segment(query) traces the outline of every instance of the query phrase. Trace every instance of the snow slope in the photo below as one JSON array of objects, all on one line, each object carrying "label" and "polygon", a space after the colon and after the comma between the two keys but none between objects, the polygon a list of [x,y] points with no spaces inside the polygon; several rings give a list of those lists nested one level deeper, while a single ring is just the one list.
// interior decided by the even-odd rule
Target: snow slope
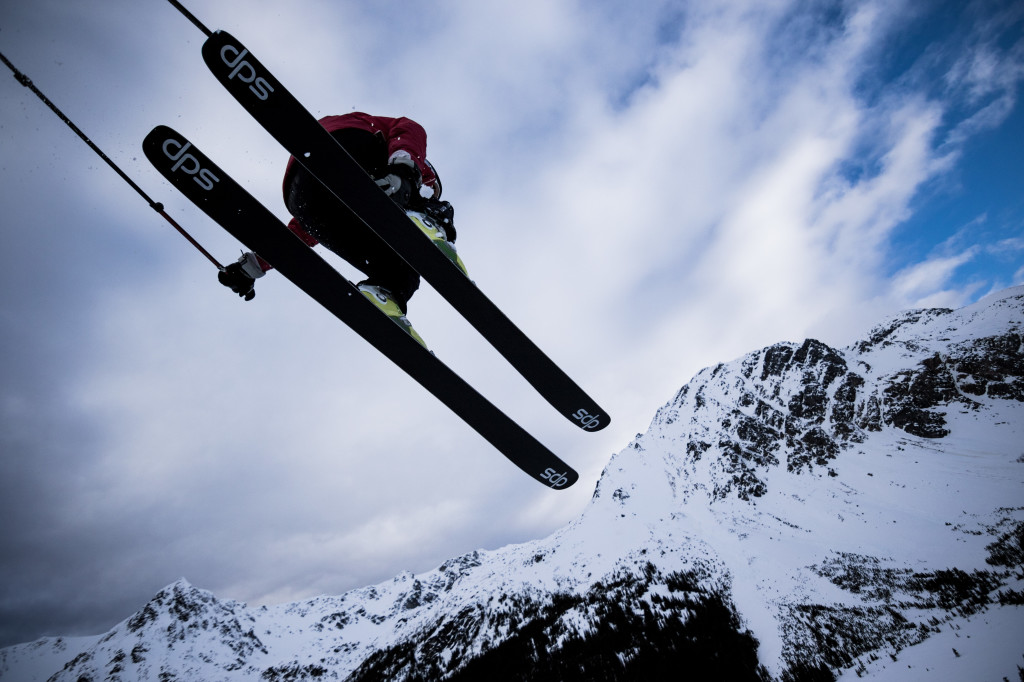
[{"label": "snow slope", "polygon": [[683,671],[700,679],[766,679],[983,680],[1020,679],[1024,641],[1024,288],[1017,286],[958,311],[913,310],[882,322],[860,342],[839,350],[813,340],[773,346],[699,372],[605,468],[588,508],[573,523],[542,540],[457,557],[424,574],[402,573],[391,581],[333,596],[267,608],[223,601],[181,579],[105,635],[76,639],[46,639],[0,650],[0,678],[7,680],[173,680],[654,679]]}]

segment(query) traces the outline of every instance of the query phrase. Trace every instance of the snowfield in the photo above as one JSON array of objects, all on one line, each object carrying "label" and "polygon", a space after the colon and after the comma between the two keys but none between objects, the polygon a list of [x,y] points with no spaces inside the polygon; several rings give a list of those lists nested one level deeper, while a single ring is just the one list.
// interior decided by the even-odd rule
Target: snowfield
[{"label": "snowfield", "polygon": [[7,680],[220,680],[595,679],[648,679],[681,669],[707,679],[1018,680],[1024,671],[1024,289],[1016,286],[962,310],[912,310],[883,322],[852,346],[836,350],[814,340],[772,346],[697,373],[655,416],[648,430],[610,459],[589,505],[575,521],[545,539],[457,557],[422,575],[404,573],[387,582],[336,595],[267,608],[223,601],[181,579],[106,634],[78,639],[49,638],[0,650],[0,678]]}]

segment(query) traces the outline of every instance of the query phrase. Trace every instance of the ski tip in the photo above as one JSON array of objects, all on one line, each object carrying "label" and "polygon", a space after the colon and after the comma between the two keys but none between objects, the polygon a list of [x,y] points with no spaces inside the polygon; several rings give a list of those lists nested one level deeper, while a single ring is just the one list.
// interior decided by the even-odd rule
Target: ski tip
[{"label": "ski tip", "polygon": [[535,478],[542,483],[555,490],[562,490],[571,487],[578,480],[579,476],[577,472],[564,464],[560,467],[547,467],[544,471],[537,474]]},{"label": "ski tip", "polygon": [[579,427],[585,431],[598,431],[606,427],[610,422],[610,417],[601,410],[595,406],[590,408],[581,408],[571,413],[569,417],[576,422]]}]

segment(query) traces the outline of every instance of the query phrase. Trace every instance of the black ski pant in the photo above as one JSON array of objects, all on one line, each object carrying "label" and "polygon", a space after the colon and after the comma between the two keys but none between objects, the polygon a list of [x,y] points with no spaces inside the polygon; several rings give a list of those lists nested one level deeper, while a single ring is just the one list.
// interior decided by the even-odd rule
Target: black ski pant
[{"label": "black ski pant", "polygon": [[[359,218],[297,162],[293,167],[286,191],[286,204],[289,211],[310,235],[367,276],[365,283],[379,286],[389,291],[404,313],[407,308],[408,301],[419,286],[419,275]],[[374,177],[380,177],[387,166],[387,144],[383,137],[363,130],[345,128],[331,133],[363,168]]]}]

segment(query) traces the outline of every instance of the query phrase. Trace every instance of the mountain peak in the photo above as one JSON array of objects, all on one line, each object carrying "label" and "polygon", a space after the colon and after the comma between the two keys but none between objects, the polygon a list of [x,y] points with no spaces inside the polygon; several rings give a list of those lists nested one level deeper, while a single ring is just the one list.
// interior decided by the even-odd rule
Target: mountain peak
[{"label": "mountain peak", "polygon": [[[319,678],[358,680],[595,679],[656,679],[685,672],[698,678],[741,680],[826,680],[845,673],[867,679],[1000,679],[1018,674],[1024,598],[1024,287],[1016,287],[959,310],[914,310],[889,318],[848,348],[833,348],[818,340],[776,344],[698,372],[654,417],[647,431],[610,459],[583,514],[549,537],[496,550],[469,552],[423,574],[399,573],[394,579],[337,596],[256,609],[218,598],[180,579],[103,637],[45,640],[0,651],[0,677],[12,679],[124,679],[285,680]],[[24,675],[35,664],[47,674]]]}]

